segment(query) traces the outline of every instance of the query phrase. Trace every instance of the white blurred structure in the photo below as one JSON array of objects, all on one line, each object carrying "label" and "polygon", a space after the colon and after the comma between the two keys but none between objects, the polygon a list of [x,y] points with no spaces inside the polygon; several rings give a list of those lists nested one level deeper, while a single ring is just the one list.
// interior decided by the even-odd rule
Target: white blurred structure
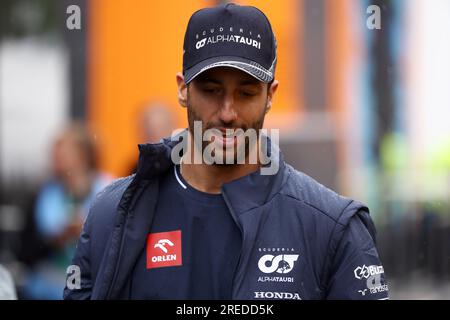
[{"label": "white blurred structure", "polygon": [[64,123],[67,118],[69,95],[68,57],[63,45],[53,40],[30,38],[26,38],[19,40],[6,40],[0,43],[0,168],[4,185],[13,179],[26,177],[27,180],[35,180],[43,175],[49,159],[50,144],[55,133]]},{"label": "white blurred structure", "polygon": [[411,153],[412,162],[409,169],[412,193],[409,194],[415,198],[422,198],[435,200],[448,199],[450,187],[450,173],[448,159],[450,155],[450,45],[449,37],[450,25],[450,2],[446,0],[414,0],[408,3],[409,13],[407,25],[408,35],[408,43],[405,67],[408,71],[404,75],[406,80],[408,128],[407,132]]},{"label": "white blurred structure", "polygon": [[1,264],[0,267],[0,300],[17,300],[17,297],[13,280],[10,273]]}]

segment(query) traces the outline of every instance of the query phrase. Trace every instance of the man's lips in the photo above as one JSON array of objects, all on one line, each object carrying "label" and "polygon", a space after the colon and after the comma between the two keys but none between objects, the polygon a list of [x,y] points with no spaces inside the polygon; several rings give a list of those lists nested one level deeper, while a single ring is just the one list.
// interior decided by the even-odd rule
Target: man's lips
[{"label": "man's lips", "polygon": [[225,148],[228,148],[234,146],[236,142],[237,138],[235,133],[235,129],[217,128],[218,131],[220,131],[222,135],[214,135],[214,141],[216,141],[220,144]]},{"label": "man's lips", "polygon": [[218,138],[217,136],[217,141],[225,147],[229,147],[234,145],[236,140],[236,137],[233,136],[229,137],[219,136]]}]

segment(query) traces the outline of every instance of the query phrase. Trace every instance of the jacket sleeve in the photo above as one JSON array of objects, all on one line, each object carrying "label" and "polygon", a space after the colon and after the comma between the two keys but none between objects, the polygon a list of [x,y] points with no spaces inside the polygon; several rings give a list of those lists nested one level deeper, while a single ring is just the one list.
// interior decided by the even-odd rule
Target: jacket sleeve
[{"label": "jacket sleeve", "polygon": [[76,251],[71,264],[67,269],[66,285],[64,289],[63,296],[64,300],[87,300],[91,298],[92,290],[93,286],[91,272],[91,261],[90,257],[91,251],[91,241],[90,232],[91,234],[92,207],[91,208],[89,214],[83,226],[81,234],[77,244]]},{"label": "jacket sleeve", "polygon": [[360,211],[351,217],[336,240],[335,254],[330,267],[331,267],[326,296],[327,299],[383,300],[388,298],[388,287],[386,281],[383,267],[381,264],[375,243],[375,232],[373,224],[367,212]]}]

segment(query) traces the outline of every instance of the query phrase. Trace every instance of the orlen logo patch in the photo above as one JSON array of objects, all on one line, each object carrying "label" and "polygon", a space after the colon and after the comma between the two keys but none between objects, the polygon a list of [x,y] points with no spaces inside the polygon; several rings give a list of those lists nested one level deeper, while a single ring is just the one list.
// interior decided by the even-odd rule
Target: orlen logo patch
[{"label": "orlen logo patch", "polygon": [[147,240],[147,269],[182,265],[182,253],[181,230],[177,230],[177,231],[154,233],[149,234]]}]

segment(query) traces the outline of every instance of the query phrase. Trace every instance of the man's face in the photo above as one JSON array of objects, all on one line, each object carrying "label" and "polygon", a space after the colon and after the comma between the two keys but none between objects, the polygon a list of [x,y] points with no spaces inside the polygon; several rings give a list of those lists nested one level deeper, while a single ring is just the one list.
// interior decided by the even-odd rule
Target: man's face
[{"label": "man's face", "polygon": [[194,121],[201,121],[203,134],[207,129],[216,129],[211,138],[212,142],[204,141],[201,147],[202,152],[210,143],[214,144],[213,150],[222,154],[213,155],[222,159],[225,164],[225,157],[231,157],[236,161],[238,152],[245,152],[245,157],[247,157],[250,149],[255,145],[250,145],[248,139],[239,139],[235,131],[241,128],[244,132],[253,128],[257,134],[262,127],[267,109],[271,102],[277,83],[271,85],[261,82],[244,72],[237,69],[225,67],[218,67],[206,71],[199,75],[187,87],[187,102],[189,130],[194,136]]}]

